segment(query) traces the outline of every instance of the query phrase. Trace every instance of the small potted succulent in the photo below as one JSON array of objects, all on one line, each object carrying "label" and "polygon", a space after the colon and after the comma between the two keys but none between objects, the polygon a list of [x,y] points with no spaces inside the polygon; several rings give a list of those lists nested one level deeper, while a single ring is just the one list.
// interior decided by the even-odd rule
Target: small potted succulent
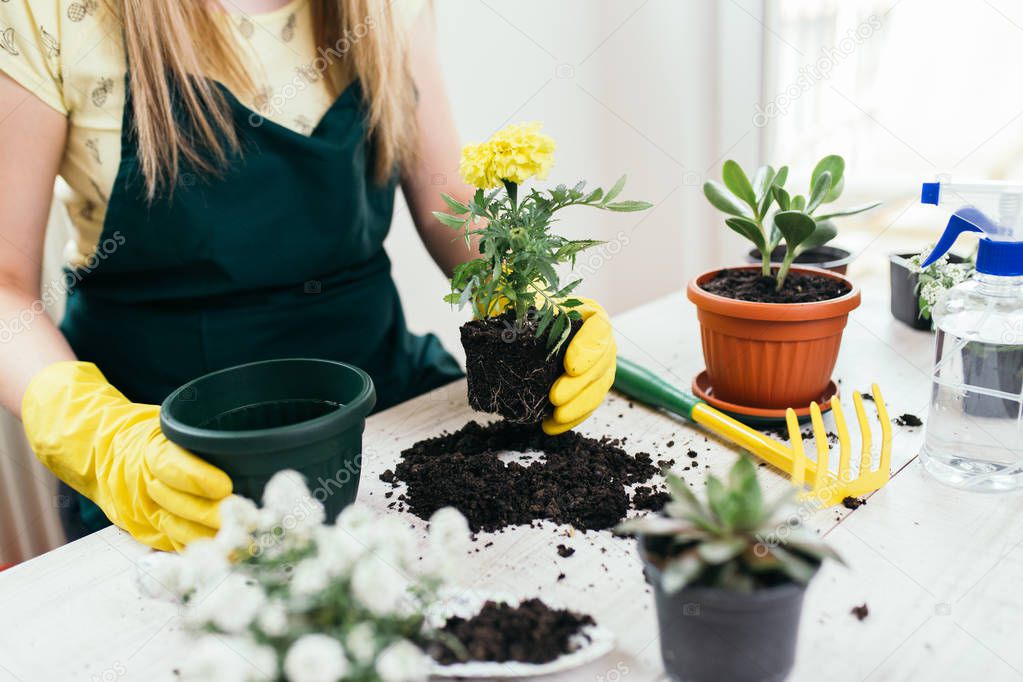
[{"label": "small potted succulent", "polygon": [[616,528],[619,533],[636,535],[646,575],[654,589],[663,661],[668,675],[674,680],[782,680],[793,667],[804,590],[826,557],[842,560],[811,531],[798,524],[798,518],[786,510],[795,490],[772,502],[764,502],[753,462],[743,455],[730,470],[727,484],[712,476],[707,479],[706,503],[700,501],[683,480],[672,474],[665,474],[672,497],[661,513],[628,520]]},{"label": "small potted succulent", "polygon": [[[813,171],[809,195],[790,195],[784,186],[789,170],[760,167],[751,181],[736,161],[725,161],[722,173],[724,185],[710,180],[703,188],[710,203],[727,214],[726,226],[750,240],[762,256],[760,265],[717,269],[699,275],[688,284],[687,295],[697,306],[709,382],[715,398],[742,407],[776,409],[805,405],[821,398],[830,381],[848,314],[860,304],[860,291],[842,274],[792,265],[808,245],[821,245],[835,233],[833,218],[865,211],[877,204],[824,212],[820,206],[836,199],[843,186],[844,161],[834,155],[823,158]],[[770,256],[779,247],[785,252],[776,267]]]},{"label": "small potted succulent", "polygon": [[557,212],[574,205],[610,211],[625,212],[645,210],[652,205],[642,201],[617,200],[627,180],[623,175],[609,190],[587,189],[584,180],[571,187],[560,184],[553,188],[523,190],[522,184],[532,177],[545,178],[553,162],[554,140],[540,132],[540,123],[512,124],[481,144],[470,144],[463,149],[460,171],[465,181],[477,189],[468,204],[442,195],[451,212],[435,212],[438,221],[461,232],[468,245],[477,240],[481,255],[456,267],[446,301],[460,306],[471,305],[475,318],[461,326],[461,339],[465,350],[469,405],[479,411],[496,413],[515,423],[540,423],[552,410],[547,396],[555,380],[562,374],[565,346],[582,322],[579,307],[584,303],[573,295],[582,280],[562,281],[557,266],[574,266],[577,254],[602,242],[590,239],[572,240],[550,232]]}]

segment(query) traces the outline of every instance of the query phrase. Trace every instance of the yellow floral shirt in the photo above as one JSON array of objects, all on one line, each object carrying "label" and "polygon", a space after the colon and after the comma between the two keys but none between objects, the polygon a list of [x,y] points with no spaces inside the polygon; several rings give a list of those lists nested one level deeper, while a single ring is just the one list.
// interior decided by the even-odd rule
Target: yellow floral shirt
[{"label": "yellow floral shirt", "polygon": [[[121,131],[124,106],[126,61],[120,25],[102,0],[0,0],[0,70],[69,119],[68,139],[59,173],[66,185],[57,198],[67,209],[71,224],[71,239],[65,250],[66,261],[72,266],[84,263],[97,246],[121,156]],[[269,119],[302,134],[310,134],[333,101],[323,76],[313,66],[317,56],[309,0],[292,0],[278,10],[254,15],[230,14],[236,39],[243,48],[240,54],[258,91],[254,97],[242,98],[242,103]],[[425,0],[399,0],[396,9],[407,27],[421,8]]]}]

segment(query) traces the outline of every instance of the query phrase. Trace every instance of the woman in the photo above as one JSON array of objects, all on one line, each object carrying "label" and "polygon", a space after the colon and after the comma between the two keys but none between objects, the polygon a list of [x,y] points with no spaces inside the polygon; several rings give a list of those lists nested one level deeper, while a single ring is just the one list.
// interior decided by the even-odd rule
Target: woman
[{"label": "woman", "polygon": [[[72,539],[112,522],[154,548],[176,549],[216,531],[218,502],[232,491],[226,474],[168,442],[160,433],[157,404],[173,389],[198,375],[245,362],[298,355],[334,359],[361,366],[373,377],[382,409],[454,380],[462,373],[435,337],[409,334],[383,246],[399,181],[423,243],[445,273],[472,254],[430,212],[444,209],[439,191],[468,198],[469,188],[436,186],[457,177],[458,143],[438,66],[431,12],[418,0],[3,0],[0,9],[0,313],[5,346],[0,354],[0,403],[21,416],[33,450],[56,475],[80,494],[64,521]],[[72,235],[63,286],[39,282],[45,224],[57,175],[65,180]],[[569,349],[585,361],[561,382],[590,413],[604,396],[582,391],[606,365],[597,358],[614,350],[602,310]],[[40,302],[67,288],[67,310],[59,329],[42,314]],[[573,427],[575,422],[546,424],[551,433]]]}]

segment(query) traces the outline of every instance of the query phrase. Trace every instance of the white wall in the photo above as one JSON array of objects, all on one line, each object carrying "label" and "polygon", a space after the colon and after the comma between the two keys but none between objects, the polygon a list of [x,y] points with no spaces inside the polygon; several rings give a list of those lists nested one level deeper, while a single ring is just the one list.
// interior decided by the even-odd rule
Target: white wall
[{"label": "white wall", "polygon": [[[681,294],[685,281],[699,270],[734,259],[738,247],[704,200],[701,187],[709,171],[716,176],[725,150],[745,162],[755,161],[758,138],[744,113],[738,123],[718,116],[719,108],[744,90],[750,103],[759,96],[759,3],[716,3],[703,0],[435,0],[440,50],[459,129],[465,141],[480,141],[508,122],[539,119],[558,144],[555,167],[547,181],[573,183],[583,178],[606,187],[624,172],[630,176],[624,196],[656,203],[648,213],[614,214],[579,208],[566,213],[557,228],[572,237],[595,237],[609,242],[579,262],[587,279],[580,292],[600,300],[613,314],[674,290]],[[440,301],[447,288],[445,279],[428,259],[402,207],[388,243],[411,327],[416,331],[435,331],[453,352],[460,352],[457,329],[467,316]],[[718,85],[719,51],[740,74]]]}]

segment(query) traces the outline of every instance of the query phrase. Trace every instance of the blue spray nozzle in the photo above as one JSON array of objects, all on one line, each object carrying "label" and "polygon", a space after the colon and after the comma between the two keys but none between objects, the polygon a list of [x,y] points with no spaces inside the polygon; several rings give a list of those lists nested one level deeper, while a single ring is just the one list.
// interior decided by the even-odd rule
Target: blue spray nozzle
[{"label": "blue spray nozzle", "polygon": [[963,232],[980,233],[975,268],[980,273],[1001,276],[1023,276],[1023,185],[993,182],[972,184],[924,183],[921,190],[921,202],[942,206],[958,205],[951,216],[937,244],[920,266],[925,267],[932,265],[949,251]]},{"label": "blue spray nozzle", "polygon": [[960,235],[965,232],[984,232],[980,227],[957,213],[951,217],[941,237],[929,255],[921,264],[922,268],[929,266],[945,255],[951,248]]}]

